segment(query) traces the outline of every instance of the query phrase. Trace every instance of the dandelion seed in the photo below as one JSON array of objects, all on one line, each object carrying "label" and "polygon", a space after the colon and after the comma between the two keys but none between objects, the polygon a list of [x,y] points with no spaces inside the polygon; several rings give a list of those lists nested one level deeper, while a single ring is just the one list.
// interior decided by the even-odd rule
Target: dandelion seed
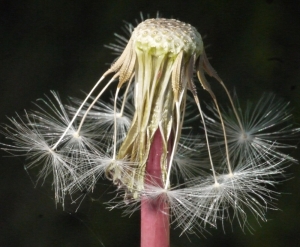
[{"label": "dandelion seed", "polygon": [[[276,159],[280,160],[284,158],[292,162],[297,162],[294,158],[282,152],[281,150],[295,148],[297,147],[283,142],[285,141],[295,139],[300,130],[300,128],[294,128],[291,120],[292,116],[289,108],[289,104],[280,99],[276,98],[273,94],[263,94],[263,95],[254,106],[249,101],[244,112],[240,107],[237,98],[235,103],[238,107],[238,113],[241,123],[240,125],[232,110],[229,109],[222,112],[228,137],[227,142],[229,148],[229,152],[232,159],[238,159],[241,157],[246,157],[253,160],[257,160],[257,157],[261,157],[265,161]],[[207,119],[207,128],[212,137],[219,140],[210,146],[215,146],[217,150],[226,144],[222,141],[223,133],[220,129],[220,124],[216,121]],[[219,116],[215,108],[211,107],[207,107],[214,115],[218,120]]]},{"label": "dandelion seed", "polygon": [[[116,120],[118,137],[117,138],[118,142],[123,141],[131,124],[131,121],[134,115],[135,110],[132,101],[132,95],[129,95],[126,100],[123,100],[123,97],[118,98],[116,113],[114,107],[114,98],[109,99],[112,103],[105,102],[101,100],[97,101],[91,109],[88,114],[86,118],[84,126],[89,126],[92,131],[102,134],[102,138],[105,139],[105,142],[110,142],[114,134],[114,126],[115,114],[116,116]],[[68,106],[68,110],[69,110],[73,116],[77,110],[76,106],[81,105],[82,101],[77,99],[71,99],[75,106]],[[82,117],[86,111],[89,106],[88,104],[80,111],[81,112],[77,115]]]},{"label": "dandelion seed", "polygon": [[[231,220],[235,217],[243,230],[246,226],[250,231],[251,229],[247,222],[247,214],[249,210],[258,220],[266,221],[265,212],[266,214],[267,209],[277,209],[274,205],[275,197],[278,193],[272,189],[280,181],[275,181],[275,178],[282,176],[283,168],[285,166],[286,160],[282,159],[276,163],[273,161],[262,163],[258,166],[251,163],[251,161],[240,161],[243,163],[237,165],[232,174],[226,173],[218,175],[217,179],[218,183],[215,183],[214,178],[206,178],[200,177],[190,181],[190,184],[186,186],[192,191],[193,195],[196,199],[192,204],[201,206],[202,208],[203,218],[205,215],[205,221],[194,223],[194,226],[203,227],[201,224],[209,222],[213,225],[217,225],[217,221],[220,219],[227,219]],[[230,215],[231,209],[233,212],[231,216]]]},{"label": "dandelion seed", "polygon": [[64,191],[67,186],[67,184],[76,179],[76,175],[74,169],[67,159],[61,153],[56,151],[51,148],[51,144],[54,139],[46,134],[41,133],[39,129],[40,125],[36,123],[36,119],[32,118],[25,112],[26,114],[24,119],[17,115],[17,118],[12,118],[10,119],[12,126],[7,125],[3,128],[6,130],[1,132],[15,144],[11,145],[5,145],[4,150],[11,153],[19,155],[26,156],[27,161],[26,168],[32,168],[38,166],[42,166],[42,167],[38,175],[38,181],[43,180],[42,184],[51,173],[53,179],[53,185],[55,193],[55,202],[64,204],[65,193]]},{"label": "dandelion seed", "polygon": [[209,170],[209,160],[208,160],[206,147],[202,140],[201,140],[200,136],[192,136],[192,134],[187,135],[181,135],[178,145],[177,151],[174,157],[174,165],[173,172],[178,180],[182,179],[185,181],[191,179],[191,178],[200,174],[205,174],[205,170]]}]

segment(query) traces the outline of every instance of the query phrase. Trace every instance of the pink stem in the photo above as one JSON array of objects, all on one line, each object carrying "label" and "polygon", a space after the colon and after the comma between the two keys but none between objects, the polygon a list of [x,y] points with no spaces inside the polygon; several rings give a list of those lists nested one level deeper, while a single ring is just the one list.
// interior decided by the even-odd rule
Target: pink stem
[{"label": "pink stem", "polygon": [[[169,213],[169,209],[167,201],[163,198],[151,199],[143,198],[141,204],[141,247],[170,247],[170,236],[169,238],[170,230]],[[146,167],[145,184],[150,184],[163,187],[162,175],[161,166],[161,157],[163,150],[163,143],[160,131],[157,130],[153,138]],[[171,150],[171,146],[169,142],[168,149]]]}]

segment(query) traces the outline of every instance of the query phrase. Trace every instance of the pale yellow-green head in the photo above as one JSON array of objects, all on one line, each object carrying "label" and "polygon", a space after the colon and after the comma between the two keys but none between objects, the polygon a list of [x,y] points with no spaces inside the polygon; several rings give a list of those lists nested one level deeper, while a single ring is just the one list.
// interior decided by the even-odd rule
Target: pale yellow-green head
[{"label": "pale yellow-green head", "polygon": [[153,55],[158,56],[167,54],[171,57],[176,56],[183,50],[184,57],[190,58],[189,57],[195,54],[197,58],[203,51],[203,42],[201,36],[195,28],[189,24],[173,19],[164,19],[161,18],[157,19],[148,19],[138,25],[134,30],[131,37],[133,42],[134,47],[141,50],[145,52],[149,52]]}]

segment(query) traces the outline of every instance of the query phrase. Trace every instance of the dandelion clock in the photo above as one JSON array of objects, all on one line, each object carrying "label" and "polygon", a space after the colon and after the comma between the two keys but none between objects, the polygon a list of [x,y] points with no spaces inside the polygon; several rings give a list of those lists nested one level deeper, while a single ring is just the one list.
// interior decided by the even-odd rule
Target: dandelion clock
[{"label": "dandelion clock", "polygon": [[[289,149],[295,147],[286,140],[294,139],[300,129],[293,127],[291,113],[288,103],[271,94],[264,94],[258,102],[241,107],[236,96],[232,96],[222,80],[211,65],[206,55],[202,38],[199,32],[191,25],[175,19],[154,18],[144,20],[135,27],[127,25],[131,35],[129,39],[119,36],[120,45],[110,45],[119,56],[90,91],[83,100],[72,98],[66,106],[57,93],[53,92],[36,102],[35,110],[30,110],[10,118],[10,124],[4,125],[1,131],[8,141],[2,144],[2,149],[14,155],[25,156],[27,168],[39,167],[38,180],[42,183],[47,179],[53,179],[52,184],[56,203],[64,205],[66,196],[70,196],[75,202],[78,192],[91,193],[98,188],[98,179],[107,179],[116,187],[116,196],[106,204],[109,209],[120,208],[129,214],[141,211],[141,247],[170,247],[170,228],[180,228],[182,233],[200,235],[212,228],[222,227],[224,221],[235,221],[244,229],[250,227],[247,221],[247,215],[252,214],[260,221],[267,221],[266,209],[276,209],[275,201],[278,194],[274,186],[282,180],[286,167],[297,161],[289,155]],[[113,88],[111,101],[103,101],[103,95],[109,88]],[[221,93],[227,96],[227,102],[221,106],[217,95]],[[207,93],[212,102],[203,102],[200,93]],[[214,84],[219,84],[223,91],[214,92]]]}]

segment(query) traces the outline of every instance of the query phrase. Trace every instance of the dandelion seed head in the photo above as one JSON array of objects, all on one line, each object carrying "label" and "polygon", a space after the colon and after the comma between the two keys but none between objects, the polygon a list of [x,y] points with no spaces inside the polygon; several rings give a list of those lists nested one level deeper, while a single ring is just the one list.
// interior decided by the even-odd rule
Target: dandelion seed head
[{"label": "dandelion seed head", "polygon": [[[36,105],[39,109],[28,114],[23,118],[19,117],[10,119],[12,126],[5,125],[4,135],[14,143],[3,147],[6,151],[27,156],[27,167],[42,166],[38,177],[43,180],[52,173],[56,202],[64,202],[64,198],[68,193],[72,196],[78,192],[92,192],[100,178],[110,180],[117,188],[117,197],[123,196],[122,201],[113,207],[127,208],[125,212],[131,213],[137,210],[144,201],[161,203],[175,225],[190,233],[201,232],[206,226],[217,227],[217,221],[236,218],[243,229],[247,224],[247,210],[251,212],[259,219],[266,220],[265,211],[272,207],[275,193],[271,188],[277,183],[276,178],[283,174],[285,161],[295,161],[280,150],[292,146],[280,142],[300,131],[286,123],[291,116],[286,103],[275,101],[273,96],[263,97],[254,108],[248,107],[243,114],[238,102],[234,102],[223,82],[209,63],[205,53],[201,36],[192,25],[176,20],[158,18],[143,21],[135,29],[128,24],[128,31],[131,35],[130,39],[121,38],[121,45],[127,42],[126,48],[116,45],[109,46],[117,52],[122,52],[119,57],[101,77],[83,101],[75,99],[71,100],[72,106],[64,106],[56,93],[52,92],[54,102],[48,97],[42,101],[43,105]],[[221,112],[216,96],[205,77],[205,73],[215,78],[224,89],[231,104],[231,110]],[[201,107],[194,76],[196,72],[199,84],[210,94],[215,106],[209,108],[213,116],[209,118]],[[191,121],[201,119],[204,136],[194,133],[186,136],[183,131]],[[105,102],[101,97],[116,79],[120,79],[110,102]],[[97,96],[93,95],[100,84],[105,84]],[[189,107],[196,107],[197,114],[189,113]],[[112,74],[111,78],[106,82],[107,76]],[[193,103],[188,95],[192,93]]]},{"label": "dandelion seed head", "polygon": [[168,19],[159,18],[155,19],[148,19],[138,25],[134,30],[132,34],[132,38],[137,49],[145,51],[152,51],[152,54],[157,56],[168,53],[170,57],[178,55],[180,51],[182,51],[189,56],[193,54],[197,54],[197,56],[202,53],[203,49],[203,42],[201,36],[194,27],[189,24],[173,19]]}]

